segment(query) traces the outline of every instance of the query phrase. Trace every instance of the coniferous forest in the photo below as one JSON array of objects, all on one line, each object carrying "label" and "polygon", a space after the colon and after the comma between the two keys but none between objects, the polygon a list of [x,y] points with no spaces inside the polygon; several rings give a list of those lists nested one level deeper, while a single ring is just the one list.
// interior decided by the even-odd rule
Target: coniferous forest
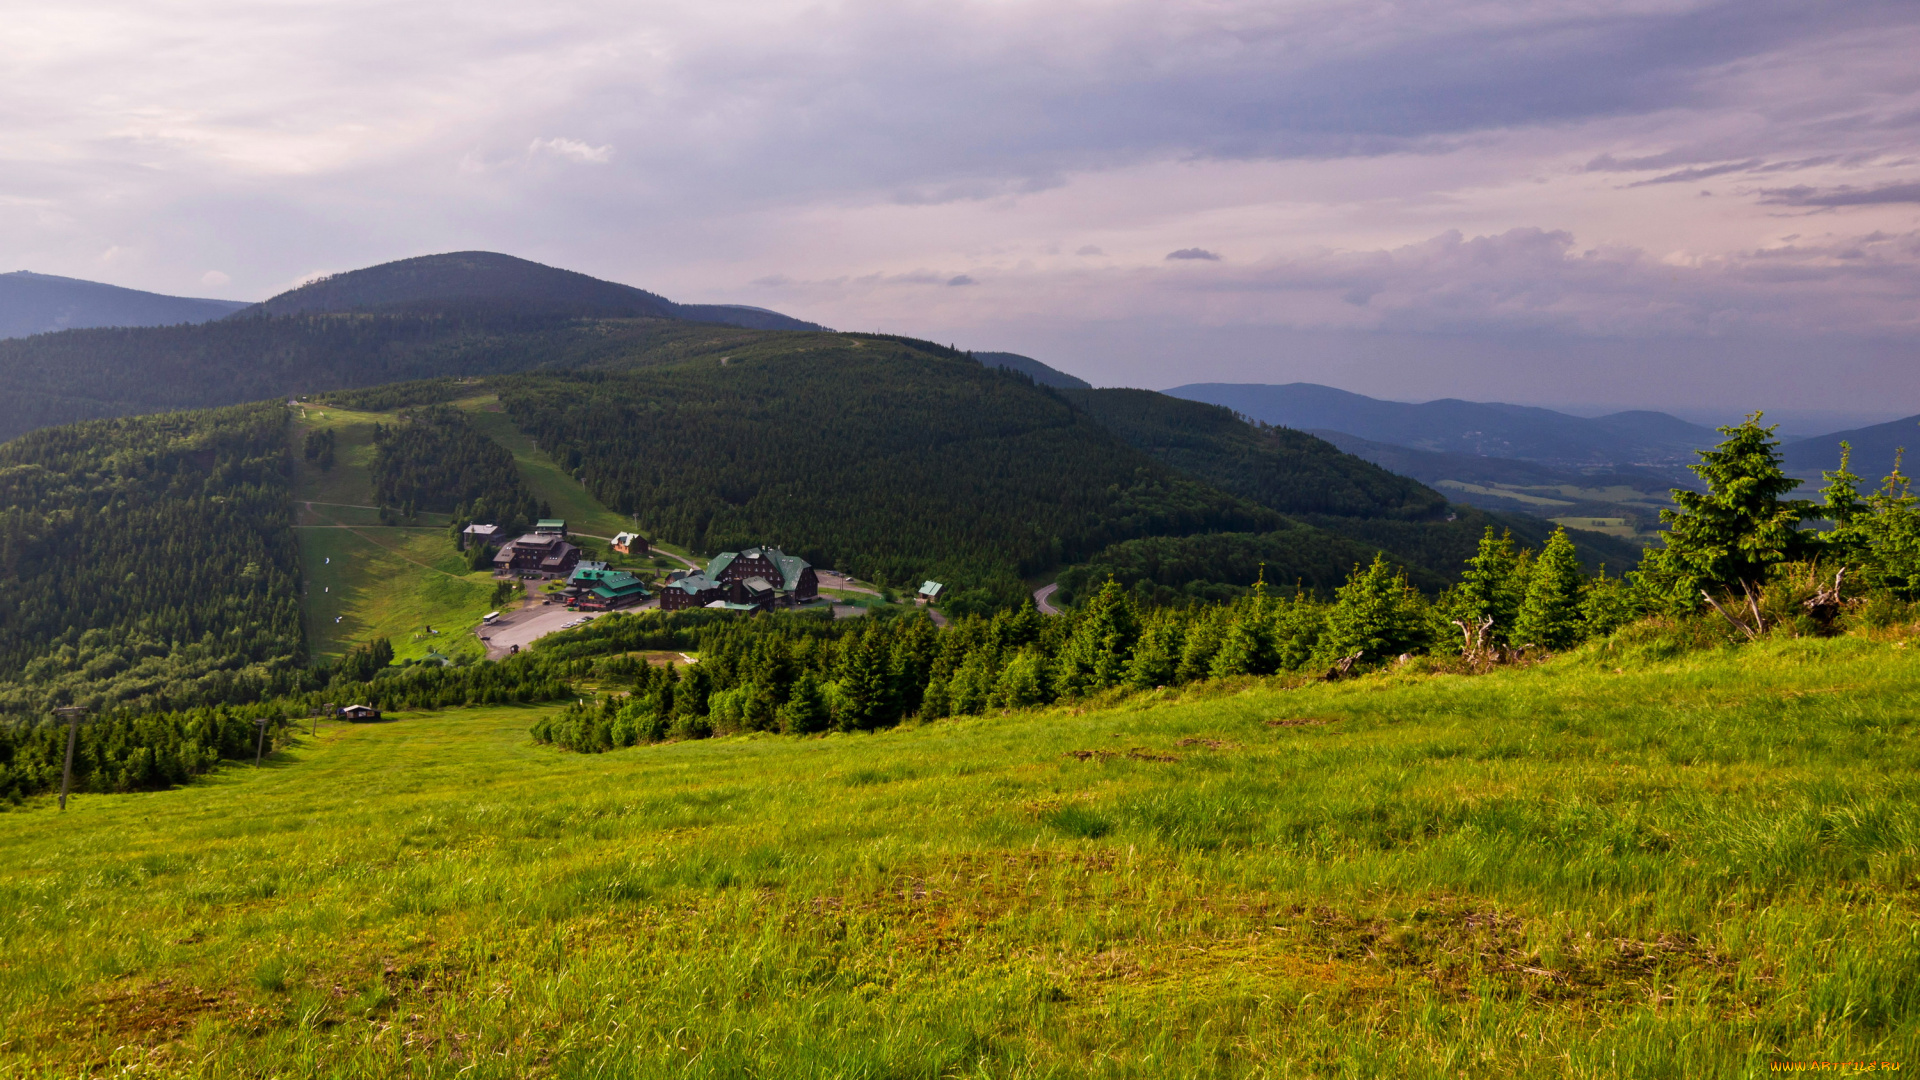
[{"label": "coniferous forest", "polygon": [[402,414],[401,424],[377,426],[371,472],[377,504],[411,518],[420,510],[455,513],[508,525],[530,526],[539,515],[537,501],[521,478],[510,453],[474,428],[464,412],[442,405],[418,407]]},{"label": "coniferous forest", "polygon": [[78,424],[36,431],[0,447],[0,715],[36,719],[52,704],[78,703],[101,709],[255,699],[297,682],[302,653],[298,565],[291,525],[290,454],[285,407],[271,404]]},{"label": "coniferous forest", "polygon": [[1085,413],[1023,377],[986,368],[949,350],[885,338],[838,335],[808,349],[749,347],[723,357],[633,371],[530,375],[497,380],[503,405],[523,430],[615,512],[638,515],[667,540],[707,551],[765,542],[876,582],[903,585],[931,576],[955,586],[956,597],[993,608],[1025,595],[1020,576],[1088,556],[1111,543],[1143,536],[1267,530],[1281,526],[1280,515],[1170,469],[1123,445]]}]

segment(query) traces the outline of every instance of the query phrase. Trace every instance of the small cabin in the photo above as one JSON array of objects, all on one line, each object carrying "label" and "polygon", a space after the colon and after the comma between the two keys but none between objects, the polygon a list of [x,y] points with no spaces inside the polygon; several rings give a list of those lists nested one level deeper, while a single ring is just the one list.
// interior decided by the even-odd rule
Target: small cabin
[{"label": "small cabin", "polygon": [[556,536],[564,538],[568,535],[567,524],[564,519],[551,518],[547,519],[539,519],[536,523],[533,534]]},{"label": "small cabin", "polygon": [[918,589],[916,598],[919,603],[932,603],[936,601],[939,595],[944,588],[944,584],[927,579]]},{"label": "small cabin", "polygon": [[382,713],[377,709],[367,705],[356,704],[346,706],[341,709],[339,714],[341,719],[354,722],[364,722],[379,721]]},{"label": "small cabin", "polygon": [[629,532],[620,532],[615,535],[612,541],[612,549],[620,554],[635,555],[645,555],[649,553],[650,543],[646,538],[637,533]]}]

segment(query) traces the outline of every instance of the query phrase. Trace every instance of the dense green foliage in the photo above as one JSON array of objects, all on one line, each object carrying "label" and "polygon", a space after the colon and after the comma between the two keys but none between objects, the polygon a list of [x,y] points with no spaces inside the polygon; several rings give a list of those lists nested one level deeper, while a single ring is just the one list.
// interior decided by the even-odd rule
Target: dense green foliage
[{"label": "dense green foliage", "polygon": [[0,708],[0,716],[36,718],[51,704],[72,701],[101,708],[179,708],[210,701],[247,700],[288,689],[302,652],[297,555],[290,526],[290,456],[285,408],[260,405],[205,412],[105,421],[39,431],[0,447]]},{"label": "dense green foliage", "polygon": [[841,335],[817,337],[806,351],[786,341],[734,350],[725,358],[629,372],[527,376],[498,380],[502,403],[521,428],[615,512],[637,515],[663,539],[707,551],[765,542],[881,584],[910,585],[929,576],[948,583],[959,600],[971,592],[1004,604],[1025,593],[1018,576],[1086,557],[1114,542],[1143,536],[1271,529],[1280,517],[1169,470],[1124,445],[1054,393],[1025,379],[904,342]]},{"label": "dense green foliage", "polygon": [[1872,493],[1863,498],[1859,492],[1860,478],[1850,472],[1851,447],[1843,442],[1841,468],[1825,474],[1829,484],[1823,491],[1822,515],[1835,527],[1822,538],[1822,548],[1830,560],[1853,569],[1867,586],[1886,590],[1902,600],[1920,599],[1920,499],[1911,491],[1911,479],[1901,473],[1898,455],[1892,471]]},{"label": "dense green foliage", "polygon": [[[267,722],[265,748],[270,750],[284,741],[286,730],[281,712],[275,707],[236,709],[224,706],[180,712],[118,715],[80,724],[74,741],[73,792],[120,792],[156,790],[174,786],[213,769],[223,760],[254,760],[261,747],[259,721]],[[33,727],[0,724],[0,799],[18,803],[23,797],[60,790],[69,732],[65,723]]]},{"label": "dense green foliage", "polygon": [[1410,478],[1395,475],[1307,433],[1246,421],[1225,407],[1176,398],[1143,389],[1060,390],[1061,394],[1127,442],[1168,465],[1269,508],[1288,514],[1316,513],[1345,517],[1376,517],[1420,521],[1440,518],[1448,511],[1445,497]]},{"label": "dense green foliage", "polygon": [[[1097,590],[1099,585],[1110,578],[1135,591],[1143,604],[1165,604],[1198,601],[1215,602],[1237,598],[1260,579],[1327,598],[1344,582],[1352,565],[1372,559],[1377,548],[1303,525],[1296,525],[1269,533],[1222,533],[1183,537],[1152,537],[1118,543],[1098,552],[1089,561],[1067,568],[1059,577],[1061,603],[1070,603]],[[1415,584],[1432,593],[1444,588],[1448,579],[1422,567],[1409,572]]]},{"label": "dense green foliage", "polygon": [[537,501],[522,479],[509,452],[474,428],[464,412],[443,405],[417,408],[402,414],[401,424],[375,426],[375,454],[370,468],[377,505],[392,509],[411,519],[420,510],[451,513],[466,519],[500,523],[511,532],[516,527],[529,527],[541,515]]}]

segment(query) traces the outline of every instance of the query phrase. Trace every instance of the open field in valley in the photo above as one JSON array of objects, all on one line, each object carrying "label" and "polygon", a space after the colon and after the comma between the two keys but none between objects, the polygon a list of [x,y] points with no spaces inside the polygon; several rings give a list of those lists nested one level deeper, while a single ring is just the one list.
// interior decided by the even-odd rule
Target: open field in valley
[{"label": "open field in valley", "polygon": [[1288,690],[1262,681],[855,736],[726,738],[573,756],[528,741],[536,708],[475,708],[302,733],[259,771],[240,767],[165,793],[80,796],[63,817],[44,799],[0,815],[0,1076],[843,1077],[1717,1076],[1765,1073],[1773,1060],[1889,1060],[1920,1068],[1920,663],[1906,643],[1847,636],[1669,656],[1591,648],[1548,664],[1475,678],[1402,674]]}]

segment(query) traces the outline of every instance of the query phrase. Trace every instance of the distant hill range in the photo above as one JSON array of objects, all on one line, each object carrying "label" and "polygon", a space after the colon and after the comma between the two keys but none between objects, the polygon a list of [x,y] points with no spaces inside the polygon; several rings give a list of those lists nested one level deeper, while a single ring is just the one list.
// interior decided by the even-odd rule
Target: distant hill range
[{"label": "distant hill range", "polygon": [[16,338],[57,331],[103,327],[157,326],[215,321],[249,305],[243,302],[169,296],[72,278],[22,271],[0,274],[0,338]]},{"label": "distant hill range", "polygon": [[493,252],[463,252],[404,260],[323,278],[254,305],[177,299],[71,281],[71,296],[95,289],[184,305],[220,305],[201,314],[192,326],[184,315],[0,341],[0,440],[40,427],[88,419],[215,406],[444,375],[483,375],[542,368],[591,366],[628,352],[658,349],[671,337],[711,342],[716,332],[821,331],[825,328],[764,309],[730,305],[682,305],[643,290]]},{"label": "distant hill range", "polygon": [[1910,475],[1915,457],[1920,457],[1920,414],[1885,423],[1796,441],[1783,447],[1787,472],[1811,480],[1819,478],[1822,470],[1837,470],[1841,455],[1840,442],[1849,442],[1852,452],[1850,470],[1868,481],[1866,486],[1875,485],[1892,470],[1898,453],[1903,448],[1913,452],[1903,465],[1903,471]]},{"label": "distant hill range", "polygon": [[1188,384],[1165,391],[1169,395],[1222,405],[1263,423],[1309,431],[1337,431],[1376,442],[1433,452],[1526,460],[1571,469],[1691,464],[1694,450],[1714,444],[1719,438],[1713,430],[1658,411],[1626,411],[1596,418],[1584,418],[1536,407],[1445,399],[1416,404],[1386,401],[1315,384],[1260,385],[1256,384]]},{"label": "distant hill range", "polygon": [[1033,378],[1037,384],[1062,389],[1092,389],[1091,384],[1084,380],[1060,371],[1032,358],[1010,352],[987,352],[975,351],[971,355],[983,365],[1019,372]]}]

